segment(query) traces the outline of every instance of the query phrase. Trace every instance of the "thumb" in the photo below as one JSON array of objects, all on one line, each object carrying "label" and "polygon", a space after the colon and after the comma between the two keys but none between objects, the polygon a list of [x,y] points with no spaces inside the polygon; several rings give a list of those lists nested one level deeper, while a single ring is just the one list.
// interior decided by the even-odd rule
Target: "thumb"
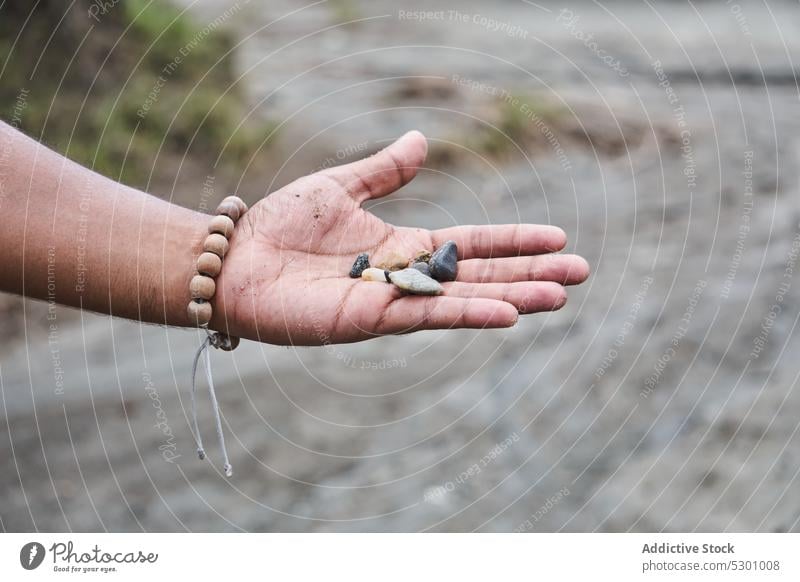
[{"label": "thumb", "polygon": [[324,170],[326,174],[340,183],[354,199],[361,203],[367,200],[383,197],[397,190],[412,180],[425,159],[427,152],[427,141],[423,134],[418,131],[410,131],[387,147],[370,157],[348,164]]}]

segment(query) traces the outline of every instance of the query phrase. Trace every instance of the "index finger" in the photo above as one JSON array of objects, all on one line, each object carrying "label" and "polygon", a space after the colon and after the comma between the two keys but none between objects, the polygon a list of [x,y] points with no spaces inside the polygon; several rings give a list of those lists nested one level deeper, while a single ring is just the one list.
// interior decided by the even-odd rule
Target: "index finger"
[{"label": "index finger", "polygon": [[525,224],[508,224],[510,225],[462,226],[453,227],[432,231],[433,242],[437,247],[449,240],[455,241],[458,247],[458,259],[509,257],[541,254],[559,251],[566,246],[566,233],[556,226]]}]

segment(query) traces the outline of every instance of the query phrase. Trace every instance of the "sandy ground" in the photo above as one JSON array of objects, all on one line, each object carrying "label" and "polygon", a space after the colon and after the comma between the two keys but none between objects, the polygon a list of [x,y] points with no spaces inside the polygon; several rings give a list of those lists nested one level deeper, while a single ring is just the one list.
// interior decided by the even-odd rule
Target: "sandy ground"
[{"label": "sandy ground", "polygon": [[[190,360],[198,338],[194,332],[145,326],[60,308],[14,299],[3,300],[4,349],[0,358],[1,425],[0,517],[4,530],[482,531],[800,530],[798,350],[800,215],[798,207],[798,60],[800,56],[800,10],[796,3],[537,3],[520,1],[439,3],[330,1],[309,6],[287,1],[252,1],[226,21],[240,35],[239,66],[255,115],[282,122],[274,168],[242,168],[251,201],[306,171],[366,154],[409,128],[422,129],[432,142],[432,159],[414,183],[373,209],[390,222],[433,227],[459,223],[546,222],[563,226],[570,235],[569,251],[586,255],[595,272],[561,312],[525,318],[515,330],[420,334],[340,347],[294,349],[248,343],[229,356],[215,353],[215,372],[236,477],[227,479],[194,456],[187,411]],[[210,1],[192,7],[200,21],[212,21],[222,10]],[[208,409],[201,407],[212,462],[219,459]]]}]

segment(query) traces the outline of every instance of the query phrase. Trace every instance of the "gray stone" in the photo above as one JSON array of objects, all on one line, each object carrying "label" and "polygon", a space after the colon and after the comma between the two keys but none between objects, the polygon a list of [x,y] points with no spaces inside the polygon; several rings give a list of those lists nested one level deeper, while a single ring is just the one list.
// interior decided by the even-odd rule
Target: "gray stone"
[{"label": "gray stone", "polygon": [[457,273],[457,246],[455,242],[451,240],[446,242],[433,253],[429,263],[431,276],[438,281],[452,281],[456,279]]},{"label": "gray stone", "polygon": [[412,294],[423,295],[441,295],[444,291],[443,287],[436,281],[413,268],[408,268],[398,271],[389,273],[389,278],[394,285]]},{"label": "gray stone", "polygon": [[430,272],[430,268],[427,262],[416,262],[410,267],[417,270],[423,274],[429,277],[431,276]]}]

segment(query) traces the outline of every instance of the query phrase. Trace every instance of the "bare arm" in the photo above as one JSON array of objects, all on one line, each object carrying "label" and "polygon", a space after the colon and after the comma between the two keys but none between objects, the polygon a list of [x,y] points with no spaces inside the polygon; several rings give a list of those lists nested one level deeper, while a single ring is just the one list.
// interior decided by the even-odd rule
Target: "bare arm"
[{"label": "bare arm", "polygon": [[[556,254],[566,243],[565,233],[557,227],[532,225],[459,226],[435,231],[389,225],[364,209],[364,202],[391,194],[413,178],[426,157],[427,145],[422,134],[412,131],[386,149],[364,160],[305,176],[258,202],[238,223],[217,282],[210,328],[270,343],[307,345],[359,341],[378,336],[426,329],[504,327],[516,324],[518,314],[560,309],[566,299],[565,285],[580,283],[588,277],[588,264],[578,256]],[[0,290],[143,321],[173,325],[188,325],[189,283],[210,218],[109,180],[60,156],[0,122],[0,244],[5,251],[0,267]],[[392,285],[371,283],[347,277],[355,255],[365,251],[377,260],[395,252],[408,257],[421,250],[432,250],[450,238],[459,244],[458,280],[446,283],[444,297],[408,296]]]},{"label": "bare arm", "polygon": [[55,153],[0,121],[0,245],[4,250],[4,259],[0,263],[0,289],[40,299],[52,299],[60,303],[147,322],[187,326],[186,305],[189,300],[188,284],[209,219],[204,215],[169,203],[101,176]]}]

